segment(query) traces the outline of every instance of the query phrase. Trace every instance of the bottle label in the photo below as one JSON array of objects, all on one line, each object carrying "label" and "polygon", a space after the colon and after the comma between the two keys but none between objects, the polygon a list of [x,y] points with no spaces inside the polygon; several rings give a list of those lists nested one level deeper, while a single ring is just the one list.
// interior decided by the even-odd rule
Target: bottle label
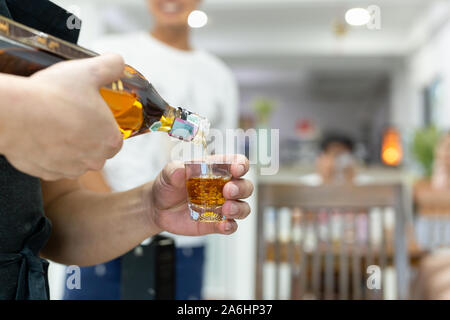
[{"label": "bottle label", "polygon": [[169,135],[175,138],[186,141],[192,141],[195,136],[196,135],[198,130],[198,126],[194,123],[193,122],[188,120],[183,120],[179,118],[175,119],[171,130],[169,133]]},{"label": "bottle label", "polygon": [[189,114],[187,117],[187,121],[188,121],[196,125],[197,126],[199,126],[200,122],[199,116],[198,116],[194,114]]},{"label": "bottle label", "polygon": [[153,132],[158,131],[159,131],[160,127],[161,129],[162,123],[163,122],[159,121],[154,123],[153,123],[149,129],[149,130]]}]

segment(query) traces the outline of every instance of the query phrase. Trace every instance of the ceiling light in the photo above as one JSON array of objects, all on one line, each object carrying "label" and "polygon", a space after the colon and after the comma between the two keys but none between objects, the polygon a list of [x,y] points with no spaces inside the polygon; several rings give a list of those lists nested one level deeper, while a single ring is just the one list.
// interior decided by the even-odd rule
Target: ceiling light
[{"label": "ceiling light", "polygon": [[188,18],[188,23],[191,28],[199,28],[203,27],[207,24],[208,20],[208,18],[205,12],[199,10],[195,10],[191,12]]},{"label": "ceiling light", "polygon": [[362,26],[367,24],[370,20],[370,14],[368,10],[363,8],[352,8],[347,11],[345,15],[345,19],[348,24],[354,26]]}]

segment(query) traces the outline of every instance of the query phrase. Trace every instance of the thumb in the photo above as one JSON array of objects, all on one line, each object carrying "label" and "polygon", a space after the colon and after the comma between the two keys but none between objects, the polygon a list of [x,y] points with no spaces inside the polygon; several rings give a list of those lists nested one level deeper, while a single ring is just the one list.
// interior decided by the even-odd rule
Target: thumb
[{"label": "thumb", "polygon": [[105,85],[109,84],[120,79],[123,75],[125,64],[123,59],[120,55],[114,54],[106,54],[100,56],[88,59],[85,61],[87,69],[90,70],[90,74],[92,82],[96,87],[100,88]]},{"label": "thumb", "polygon": [[167,164],[166,166],[163,170],[161,174],[161,177],[164,185],[169,186],[175,187],[177,188],[184,187],[185,183],[185,171],[183,162],[177,161]]}]

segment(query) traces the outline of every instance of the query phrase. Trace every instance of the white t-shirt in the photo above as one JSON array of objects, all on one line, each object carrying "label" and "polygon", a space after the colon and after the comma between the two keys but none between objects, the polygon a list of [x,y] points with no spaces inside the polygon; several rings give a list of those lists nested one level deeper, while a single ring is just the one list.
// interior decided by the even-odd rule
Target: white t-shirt
[{"label": "white t-shirt", "polygon": [[[146,77],[165,100],[174,107],[182,107],[206,117],[211,123],[211,127],[222,130],[236,128],[238,116],[238,94],[237,85],[232,74],[225,64],[217,58],[203,51],[198,50],[186,51],[176,49],[165,44],[154,38],[147,32],[137,32],[137,33],[108,36],[94,43],[91,48],[99,53],[115,52],[122,55],[127,63],[135,68]],[[161,131],[138,136],[125,140],[123,148],[114,158],[107,161],[103,173],[110,187],[115,191],[122,191],[131,189],[153,180],[161,170],[170,160],[170,150],[177,142]],[[205,239],[201,237],[186,237],[172,235],[175,239],[177,246],[194,246],[201,245]]]}]

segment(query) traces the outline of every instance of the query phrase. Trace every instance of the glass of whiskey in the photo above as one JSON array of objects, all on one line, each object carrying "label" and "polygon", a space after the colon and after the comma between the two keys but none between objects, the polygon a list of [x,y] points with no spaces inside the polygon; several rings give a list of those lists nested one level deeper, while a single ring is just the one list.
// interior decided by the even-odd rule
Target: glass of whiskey
[{"label": "glass of whiskey", "polygon": [[231,170],[231,163],[223,162],[193,161],[185,161],[186,177],[186,184],[188,196],[188,205],[190,210],[191,218],[196,221],[201,222],[221,222],[225,219],[222,214],[222,207],[225,202],[223,194],[223,189],[226,183],[230,181],[232,177]]}]

